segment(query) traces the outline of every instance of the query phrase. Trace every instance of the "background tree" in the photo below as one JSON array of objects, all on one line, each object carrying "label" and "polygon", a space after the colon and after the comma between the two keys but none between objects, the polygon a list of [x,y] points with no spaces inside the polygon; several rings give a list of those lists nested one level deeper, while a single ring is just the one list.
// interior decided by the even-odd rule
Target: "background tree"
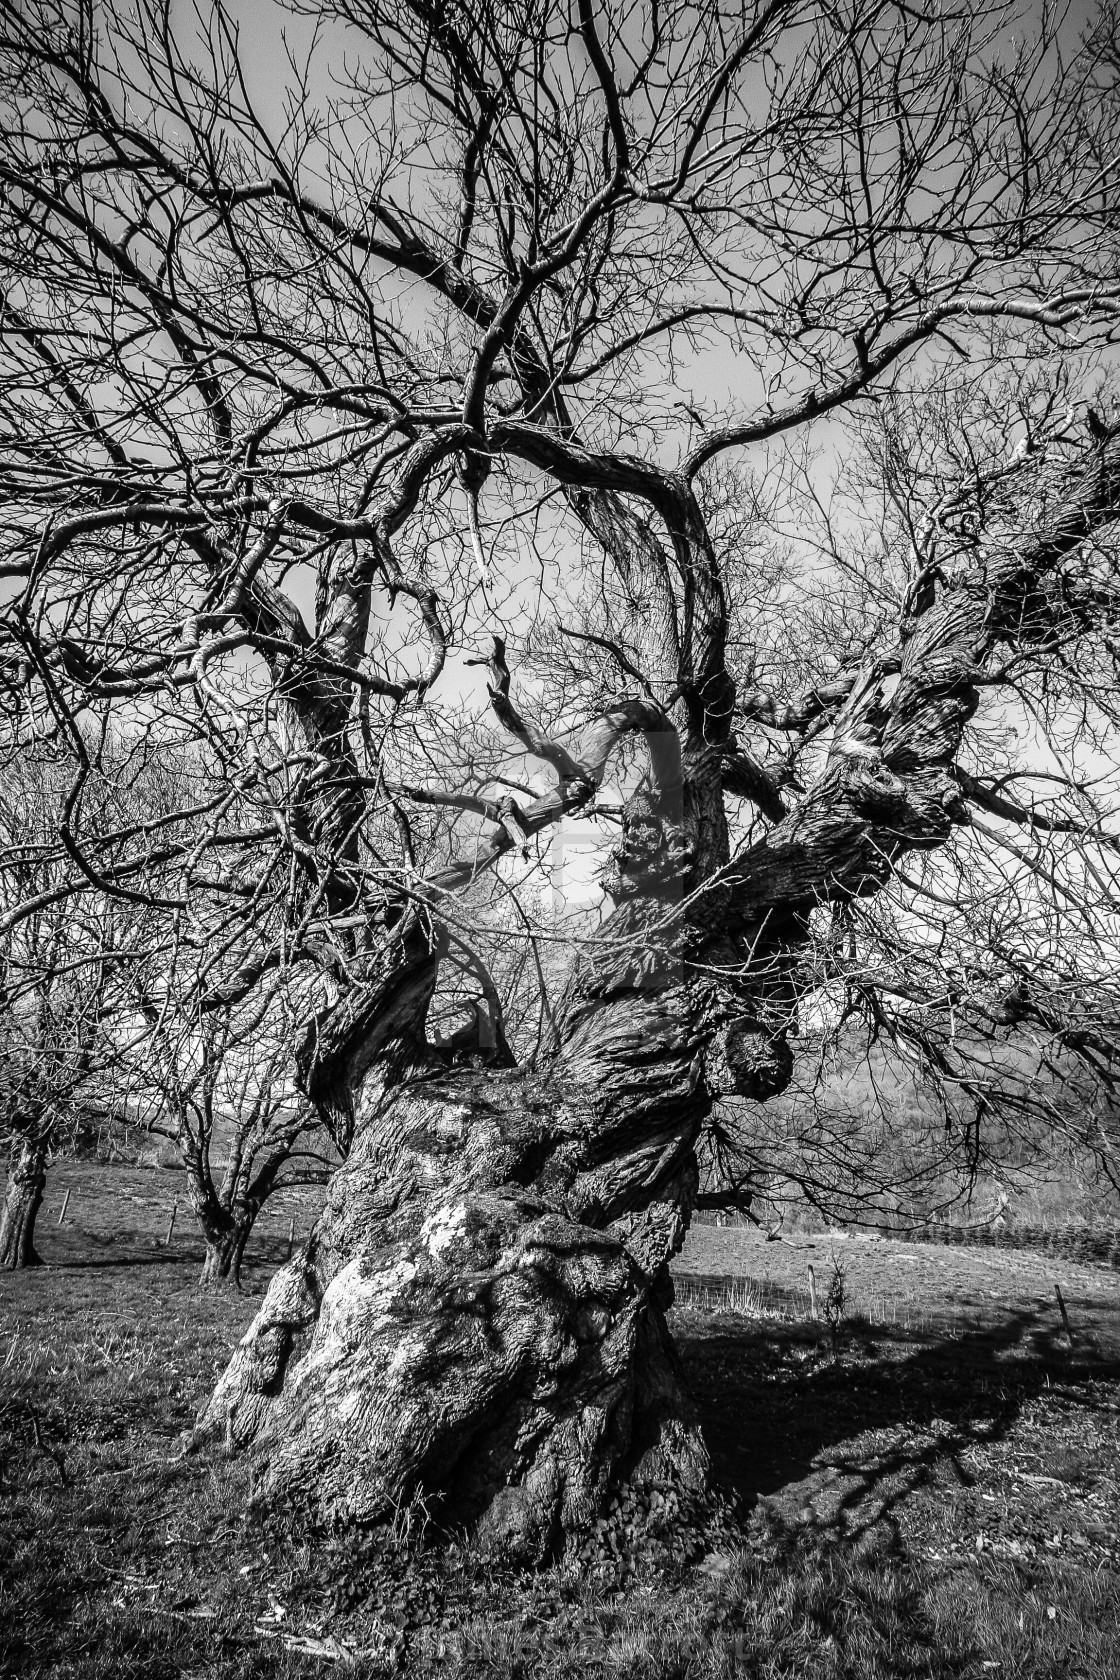
[{"label": "background tree", "polygon": [[110,1023],[121,1007],[122,971],[129,964],[128,942],[120,904],[93,893],[74,906],[60,886],[55,823],[66,780],[56,760],[29,757],[4,767],[0,780],[0,906],[7,929],[0,938],[0,1138],[7,1149],[7,1183],[0,1223],[0,1266],[12,1270],[40,1263],[34,1244],[36,1216],[42,1203],[50,1157],[73,1145],[86,1115],[86,1105],[112,1077],[119,1057]]},{"label": "background tree", "polygon": [[291,1087],[292,1007],[275,977],[238,1004],[200,1012],[196,962],[187,962],[185,975],[170,951],[157,949],[156,962],[134,969],[125,1003],[131,1007],[133,1027],[122,1047],[116,1072],[117,1099],[126,1102],[131,1123],[172,1143],[182,1161],[187,1196],[205,1242],[202,1283],[239,1283],[243,1257],[258,1216],[271,1195],[294,1184],[322,1182],[338,1158],[303,1095]]},{"label": "background tree", "polygon": [[[992,722],[985,695],[1060,670],[1086,728],[1111,741],[1113,553],[1104,540],[1120,500],[1120,441],[1096,390],[1117,306],[1114,51],[1111,24],[1023,18],[1010,7],[619,2],[329,0],[254,83],[229,14],[213,7],[190,27],[152,0],[131,11],[36,0],[0,7],[8,127],[0,153],[5,294],[0,419],[8,499],[6,650],[13,737],[50,740],[74,765],[56,829],[68,894],[121,893],[171,912],[200,961],[197,1010],[234,1007],[272,974],[307,970],[310,1006],[295,1057],[305,1093],[350,1150],[305,1252],[280,1272],[202,1421],[259,1454],[267,1486],[307,1495],[323,1514],[368,1520],[419,1485],[508,1555],[541,1557],[591,1518],[613,1478],[671,1479],[702,1498],[708,1463],[666,1335],[667,1261],[683,1239],[697,1187],[696,1147],[717,1099],[773,1100],[790,1082],[799,1020],[836,979],[869,1002],[892,993],[865,978],[892,928],[857,919],[904,877],[938,894],[922,859],[984,840],[976,808],[1008,824],[1064,823],[1108,883],[1107,790],[1064,775],[1061,800],[1024,799],[970,760]],[[913,489],[917,541],[870,566],[834,533],[832,565],[779,535],[813,444],[844,474],[859,441],[846,416],[940,382],[955,359],[974,461],[960,483],[949,451]],[[529,915],[535,850],[564,818],[591,811],[616,824],[607,915],[574,964],[526,1066],[516,1065],[476,948]],[[115,711],[159,750],[189,750],[201,777],[194,805],[105,833],[94,820],[105,718]],[[475,1031],[434,1041],[425,1024],[456,952],[476,976]],[[1027,437],[993,398],[1005,368],[1062,389],[1066,411],[1032,399]],[[486,663],[492,720],[533,766],[519,772],[478,716],[463,651]],[[1025,995],[1065,1001],[1061,937]],[[1080,997],[1064,1044],[1085,1057]],[[905,938],[929,947],[908,906],[895,913]],[[1016,449],[1016,472],[991,473],[986,458]]]}]

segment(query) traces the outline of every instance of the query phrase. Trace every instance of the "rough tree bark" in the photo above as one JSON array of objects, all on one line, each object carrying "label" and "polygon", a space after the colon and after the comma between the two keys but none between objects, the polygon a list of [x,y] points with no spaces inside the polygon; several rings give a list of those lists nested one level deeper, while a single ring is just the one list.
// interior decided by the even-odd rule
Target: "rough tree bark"
[{"label": "rough tree bark", "polygon": [[0,1269],[14,1270],[40,1265],[41,1260],[34,1246],[35,1221],[42,1202],[46,1181],[46,1143],[32,1136],[18,1139],[13,1145],[9,1157],[7,1183],[2,1214],[0,1218]]},{"label": "rough tree bark", "polygon": [[211,1190],[204,1200],[204,1214],[199,1215],[207,1245],[201,1281],[204,1286],[231,1284],[240,1289],[242,1266],[246,1247],[264,1204],[275,1188],[278,1177],[290,1157],[290,1149],[282,1146],[269,1156],[254,1174],[248,1169],[239,1143],[231,1152],[220,1194]]},{"label": "rough tree bark", "polygon": [[[834,713],[833,745],[820,781],[788,812],[777,789],[764,790],[775,820],[764,838],[729,860],[720,784],[751,775],[729,733],[733,698],[723,672],[717,604],[708,615],[710,657],[699,657],[681,734],[647,708],[605,729],[602,754],[580,764],[527,732],[511,705],[499,646],[491,691],[500,719],[559,770],[558,801],[581,779],[592,787],[621,728],[644,730],[654,771],[652,791],[629,802],[612,890],[617,905],[592,953],[576,967],[559,1013],[559,1048],[546,1070],[451,1066],[425,1043],[424,1022],[442,947],[435,912],[400,907],[365,983],[319,1020],[304,1049],[307,1087],[324,1112],[352,1109],[355,1143],[304,1252],[276,1275],[258,1315],[199,1420],[198,1433],[223,1432],[232,1447],[252,1447],[268,1490],[297,1495],[328,1520],[372,1520],[418,1488],[441,1498],[443,1514],[511,1558],[546,1557],[591,1520],[614,1479],[671,1481],[702,1498],[710,1465],[667,1334],[668,1262],[684,1238],[697,1190],[694,1146],[715,1095],[734,1091],[765,1100],[789,1081],[791,976],[813,907],[877,892],[906,851],[938,847],[969,814],[953,764],[985,670],[1000,644],[1039,640],[1057,608],[1047,584],[1062,561],[1120,502],[1120,444],[1109,436],[1082,471],[1045,498],[1030,540],[992,540],[955,577],[917,580],[894,646],[820,701]],[[773,706],[752,691],[741,709]]]},{"label": "rough tree bark", "polygon": [[284,1147],[268,1158],[255,1174],[247,1174],[240,1144],[234,1144],[220,1190],[214,1184],[207,1159],[194,1136],[186,1136],[185,1131],[180,1133],[180,1147],[185,1166],[188,1196],[204,1238],[205,1252],[200,1282],[203,1287],[240,1286],[245,1248],[263,1206],[274,1187],[278,1175],[290,1154]]},{"label": "rough tree bark", "polygon": [[[355,1140],[305,1252],[283,1270],[199,1425],[256,1448],[270,1486],[308,1495],[325,1518],[373,1519],[418,1486],[439,1495],[445,1520],[465,1523],[508,1556],[538,1559],[592,1519],[612,1478],[673,1482],[698,1498],[708,1489],[708,1460],[665,1329],[666,1263],[682,1242],[697,1184],[693,1145],[711,1102],[701,1065],[706,1029],[684,955],[693,935],[680,908],[689,866],[689,825],[676,734],[651,708],[633,707],[606,731],[643,727],[650,742],[655,789],[631,803],[616,885],[619,902],[596,960],[574,978],[560,1012],[560,1047],[544,1076],[496,1066],[452,1066],[424,1040],[424,1016],[435,981],[442,941],[431,917],[414,909],[401,915],[361,996],[320,1024],[309,1052],[309,1087],[324,1110],[353,1103]],[[606,752],[591,763],[561,767],[593,785]],[[520,728],[498,685],[498,713]],[[295,1358],[306,1332],[314,1330],[306,1359]]]},{"label": "rough tree bark", "polygon": [[247,1209],[239,1210],[225,1202],[220,1196],[211,1176],[208,1153],[184,1117],[180,1117],[178,1144],[184,1167],[187,1195],[204,1240],[205,1250],[200,1282],[205,1288],[238,1282],[242,1255],[252,1224],[252,1216]]},{"label": "rough tree bark", "polygon": [[219,1286],[229,1283],[239,1287],[244,1252],[252,1227],[252,1221],[238,1221],[231,1216],[226,1229],[213,1235],[209,1231],[205,1232],[205,1253],[200,1281],[203,1287]]}]

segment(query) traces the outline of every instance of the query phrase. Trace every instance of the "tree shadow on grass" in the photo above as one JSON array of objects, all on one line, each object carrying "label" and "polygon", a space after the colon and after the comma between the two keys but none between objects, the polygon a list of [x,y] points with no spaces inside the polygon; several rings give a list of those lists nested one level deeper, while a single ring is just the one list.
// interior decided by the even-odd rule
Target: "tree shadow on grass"
[{"label": "tree shadow on grass", "polygon": [[[813,1326],[729,1321],[727,1330],[682,1325],[677,1340],[718,1476],[749,1511],[760,1503],[779,1520],[852,1539],[886,1518],[923,1482],[945,1471],[967,1488],[973,1481],[964,1459],[970,1447],[1003,1441],[1029,1400],[1047,1387],[1120,1376],[1120,1361],[1112,1348],[1104,1355],[1086,1338],[1071,1352],[1049,1314],[1014,1308],[984,1327],[919,1345],[898,1333],[855,1331],[831,1358]],[[1077,1403],[1094,1404],[1083,1391]]]}]

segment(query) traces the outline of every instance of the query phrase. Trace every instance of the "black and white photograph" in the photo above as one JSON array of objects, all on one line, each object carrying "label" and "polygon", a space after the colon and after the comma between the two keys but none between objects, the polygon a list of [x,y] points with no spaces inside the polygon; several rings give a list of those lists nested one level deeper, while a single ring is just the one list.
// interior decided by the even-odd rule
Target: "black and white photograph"
[{"label": "black and white photograph", "polygon": [[0,1680],[1120,1680],[1120,0],[0,0]]}]

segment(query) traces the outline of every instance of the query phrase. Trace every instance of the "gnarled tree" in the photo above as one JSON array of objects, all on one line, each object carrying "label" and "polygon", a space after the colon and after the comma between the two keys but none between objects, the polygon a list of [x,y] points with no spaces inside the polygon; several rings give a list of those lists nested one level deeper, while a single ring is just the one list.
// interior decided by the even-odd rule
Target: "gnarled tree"
[{"label": "gnarled tree", "polygon": [[[280,1272],[199,1425],[258,1455],[266,1487],[307,1496],[326,1517],[371,1520],[419,1486],[506,1554],[537,1559],[589,1521],[614,1478],[673,1479],[701,1497],[709,1466],[665,1328],[668,1270],[697,1193],[696,1144],[719,1097],[773,1098],[790,1080],[799,1000],[817,979],[819,917],[889,890],[904,859],[946,847],[983,801],[1026,809],[960,771],[982,690],[1083,635],[1108,659],[1115,576],[1103,534],[1120,506],[1120,434],[1085,411],[1119,299],[1112,39],[1105,19],[1084,42],[995,8],[601,3],[585,0],[331,0],[301,9],[320,24],[255,86],[220,8],[189,33],[155,0],[131,14],[59,0],[0,6],[8,129],[3,144],[3,485],[16,511],[6,536],[7,651],[14,731],[49,734],[75,765],[57,834],[70,885],[158,899],[202,952],[198,1008],[224,1008],[286,964],[313,968],[322,996],[294,1051],[305,1091],[350,1150],[305,1252]],[[827,578],[820,612],[804,553],[756,626],[751,615],[788,472],[735,477],[725,463],[777,440],[814,436],[842,457],[846,411],[938,368],[963,357],[974,389],[1003,364],[1061,368],[1074,412],[1044,425],[1012,472],[941,487],[928,523],[875,603]],[[426,1023],[448,964],[471,946],[487,890],[515,891],[518,860],[565,818],[598,809],[620,762],[609,914],[575,961],[531,1065],[515,1064],[492,981],[482,975],[471,1028],[437,1040]],[[226,790],[152,826],[96,833],[82,813],[100,774],[97,721],[121,708],[153,737],[188,738]],[[494,732],[474,713],[460,652],[485,638]],[[583,664],[543,663],[541,594]],[[513,787],[501,740],[551,772],[546,787]],[[785,662],[762,682],[755,662],[796,606]],[[1077,831],[1095,845],[1101,813],[1086,811]]]}]

